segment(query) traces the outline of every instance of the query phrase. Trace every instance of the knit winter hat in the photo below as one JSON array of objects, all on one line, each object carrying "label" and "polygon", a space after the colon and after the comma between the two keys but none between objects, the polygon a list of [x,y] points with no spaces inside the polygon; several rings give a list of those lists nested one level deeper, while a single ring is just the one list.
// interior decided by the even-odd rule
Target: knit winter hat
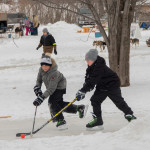
[{"label": "knit winter hat", "polygon": [[47,28],[45,28],[44,27],[43,32],[48,33],[49,32]]},{"label": "knit winter hat", "polygon": [[43,53],[41,60],[41,67],[43,65],[52,66],[52,61],[50,57],[44,54]]},{"label": "knit winter hat", "polygon": [[97,60],[98,52],[96,49],[91,49],[86,53],[85,58],[85,60],[90,60],[95,62]]}]

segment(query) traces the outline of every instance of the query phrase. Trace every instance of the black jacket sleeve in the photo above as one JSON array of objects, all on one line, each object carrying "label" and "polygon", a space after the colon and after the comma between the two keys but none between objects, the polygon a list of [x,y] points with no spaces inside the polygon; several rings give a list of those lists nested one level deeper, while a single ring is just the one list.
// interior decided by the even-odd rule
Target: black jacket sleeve
[{"label": "black jacket sleeve", "polygon": [[40,40],[39,46],[40,48],[43,44],[43,38],[42,36]]},{"label": "black jacket sleeve", "polygon": [[54,38],[51,34],[51,43],[54,47],[54,50],[56,50],[56,43]]},{"label": "black jacket sleeve", "polygon": [[55,44],[56,43],[54,38],[51,34],[51,40],[52,44]]},{"label": "black jacket sleeve", "polygon": [[91,77],[87,77],[87,75],[86,73],[85,82],[82,89],[80,90],[84,92],[85,92],[85,93],[90,91],[93,90],[96,84],[99,83],[104,73],[103,67],[98,67],[100,68],[95,68],[90,76]]}]

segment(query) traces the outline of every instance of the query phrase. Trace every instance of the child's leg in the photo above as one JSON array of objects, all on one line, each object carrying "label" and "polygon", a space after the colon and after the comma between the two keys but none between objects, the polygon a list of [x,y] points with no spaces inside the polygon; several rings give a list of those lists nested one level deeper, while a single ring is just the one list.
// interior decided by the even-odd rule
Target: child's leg
[{"label": "child's leg", "polygon": [[121,89],[120,88],[110,91],[108,91],[108,96],[119,109],[124,112],[125,115],[130,114],[131,114],[132,116],[133,112],[131,109],[124,100],[123,96],[122,98]]},{"label": "child's leg", "polygon": [[30,27],[26,27],[26,34],[28,37],[29,28]]},{"label": "child's leg", "polygon": [[91,99],[91,104],[93,107],[93,114],[94,112],[93,116],[93,120],[86,125],[87,128],[90,129],[99,127],[97,128],[101,130],[104,128],[102,127],[103,123],[102,115],[101,106],[102,102],[106,99],[107,95],[107,91],[98,90],[97,89]]},{"label": "child's leg", "polygon": [[[54,115],[58,113],[63,107],[61,104],[63,100],[63,98],[62,98],[64,93],[62,91],[58,90],[57,90],[52,94],[54,95],[51,95],[48,102],[51,107],[52,110],[49,112],[54,114],[51,115]],[[56,116],[56,120],[63,119],[64,119],[64,117],[62,113],[57,117]]]},{"label": "child's leg", "polygon": [[95,116],[96,114],[96,117],[102,117],[101,104],[106,98],[107,97],[107,93],[108,92],[104,91],[99,90],[101,91],[96,90],[94,94],[91,98],[91,104],[93,108],[93,112]]}]

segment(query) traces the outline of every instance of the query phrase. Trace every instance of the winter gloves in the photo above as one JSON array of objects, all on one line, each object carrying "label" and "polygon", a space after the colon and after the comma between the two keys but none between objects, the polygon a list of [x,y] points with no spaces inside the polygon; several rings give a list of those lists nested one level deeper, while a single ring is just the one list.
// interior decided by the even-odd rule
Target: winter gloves
[{"label": "winter gloves", "polygon": [[41,95],[43,94],[41,90],[41,87],[36,85],[34,88],[35,95],[38,96],[37,99],[34,100],[33,105],[37,106],[42,105],[40,104],[44,101],[45,97]]},{"label": "winter gloves", "polygon": [[37,50],[40,48],[40,44],[36,49]]},{"label": "winter gloves", "polygon": [[54,54],[57,55],[57,51],[58,50],[54,49]]},{"label": "winter gloves", "polygon": [[36,96],[41,96],[43,94],[41,90],[41,87],[36,85],[34,88],[34,92]]},{"label": "winter gloves", "polygon": [[38,106],[42,104],[45,98],[42,96],[38,96],[37,99],[34,100],[33,105]]},{"label": "winter gloves", "polygon": [[85,98],[85,95],[86,93],[80,90],[76,93],[77,102],[78,101],[79,101]]}]

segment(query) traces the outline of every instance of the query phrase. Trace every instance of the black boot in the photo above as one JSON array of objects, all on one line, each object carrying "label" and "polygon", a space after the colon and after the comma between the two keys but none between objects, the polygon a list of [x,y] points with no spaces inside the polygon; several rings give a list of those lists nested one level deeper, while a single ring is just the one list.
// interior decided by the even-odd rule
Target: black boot
[{"label": "black boot", "polygon": [[66,121],[62,119],[59,119],[56,126],[58,129],[63,130],[68,129],[67,124],[66,126]]},{"label": "black boot", "polygon": [[137,119],[134,115],[128,114],[126,116],[125,114],[125,118],[129,121],[127,122],[131,122],[133,120]]},{"label": "black boot", "polygon": [[78,107],[77,105],[77,110],[79,113],[79,118],[84,118],[86,114],[88,109],[88,105],[79,105]]},{"label": "black boot", "polygon": [[103,121],[101,117],[98,117],[93,114],[93,120],[86,125],[87,129],[92,129],[96,128],[100,130],[101,130],[105,129],[103,127]]}]

